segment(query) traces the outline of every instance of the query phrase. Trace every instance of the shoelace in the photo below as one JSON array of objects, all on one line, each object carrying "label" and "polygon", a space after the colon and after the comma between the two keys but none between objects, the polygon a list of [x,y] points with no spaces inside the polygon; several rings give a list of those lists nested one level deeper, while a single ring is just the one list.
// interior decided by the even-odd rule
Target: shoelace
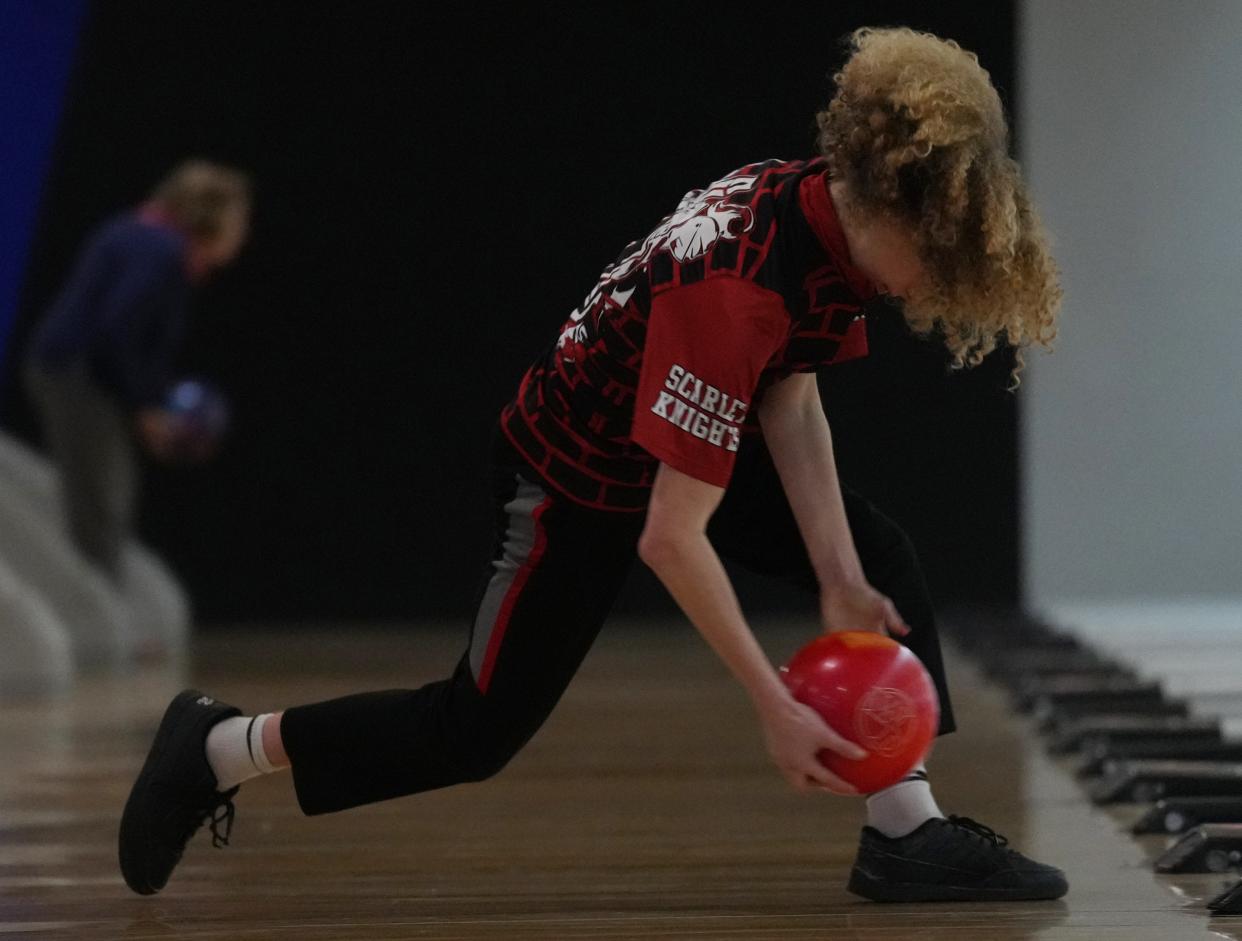
[{"label": "shoelace", "polygon": [[947,819],[952,824],[968,831],[991,842],[1000,847],[1006,847],[1009,842],[1007,838],[988,827],[968,817],[953,815],[949,815]]},{"label": "shoelace", "polygon": [[[214,848],[221,848],[228,845],[235,816],[235,807],[230,797],[219,794],[219,800],[209,805],[204,811],[203,822],[208,824],[212,837],[212,844]],[[220,832],[223,825],[223,833]]]}]

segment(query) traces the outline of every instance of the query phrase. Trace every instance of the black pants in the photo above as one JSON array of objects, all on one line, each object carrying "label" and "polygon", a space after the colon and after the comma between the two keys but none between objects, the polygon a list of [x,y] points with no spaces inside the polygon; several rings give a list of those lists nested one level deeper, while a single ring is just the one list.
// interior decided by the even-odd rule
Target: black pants
[{"label": "black pants", "polygon": [[[302,810],[309,814],[324,813],[491,776],[500,770],[536,732],[554,708],[596,638],[635,560],[643,514],[612,514],[589,510],[538,486],[505,441],[497,435],[494,481],[497,544],[467,650],[450,678],[417,689],[365,693],[286,710],[281,728]],[[772,462],[757,437],[743,448],[731,486],[712,522],[710,536],[720,554],[760,573],[779,577],[806,591],[817,592],[817,582]],[[941,699],[941,734],[954,728],[932,607],[913,547],[904,532],[861,497],[847,490],[844,495],[850,528],[869,582],[892,599],[913,630],[906,642],[934,677]]]}]

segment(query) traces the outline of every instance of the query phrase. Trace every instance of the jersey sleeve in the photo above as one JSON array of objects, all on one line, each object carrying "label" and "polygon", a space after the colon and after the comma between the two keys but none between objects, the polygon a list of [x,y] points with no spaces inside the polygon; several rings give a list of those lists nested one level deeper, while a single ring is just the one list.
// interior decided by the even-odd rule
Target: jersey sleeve
[{"label": "jersey sleeve", "polygon": [[662,462],[686,474],[719,487],[727,487],[740,441],[741,429],[762,370],[785,340],[791,322],[779,295],[740,278],[718,276],[656,295],[650,312],[631,435],[634,442]]}]

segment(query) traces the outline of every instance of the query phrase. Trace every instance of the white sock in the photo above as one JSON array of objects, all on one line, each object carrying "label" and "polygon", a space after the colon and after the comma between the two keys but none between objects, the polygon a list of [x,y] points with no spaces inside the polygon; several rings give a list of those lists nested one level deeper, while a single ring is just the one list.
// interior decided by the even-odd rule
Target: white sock
[{"label": "white sock", "polygon": [[930,819],[944,817],[936,802],[928,782],[924,766],[920,763],[900,782],[866,798],[867,824],[890,838],[905,836]]},{"label": "white sock", "polygon": [[217,790],[224,792],[258,775],[271,773],[280,769],[269,761],[262,744],[263,728],[274,714],[264,714],[254,717],[232,717],[218,722],[208,733],[205,744],[207,760],[217,780]]}]

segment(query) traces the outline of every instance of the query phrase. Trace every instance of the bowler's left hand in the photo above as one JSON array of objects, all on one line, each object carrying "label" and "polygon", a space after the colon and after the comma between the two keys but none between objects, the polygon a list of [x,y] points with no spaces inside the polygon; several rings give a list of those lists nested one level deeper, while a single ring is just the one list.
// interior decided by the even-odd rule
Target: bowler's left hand
[{"label": "bowler's left hand", "polygon": [[906,637],[911,631],[891,600],[864,581],[854,583],[831,586],[821,591],[821,616],[825,632],[842,631],[868,631],[900,637]]}]

